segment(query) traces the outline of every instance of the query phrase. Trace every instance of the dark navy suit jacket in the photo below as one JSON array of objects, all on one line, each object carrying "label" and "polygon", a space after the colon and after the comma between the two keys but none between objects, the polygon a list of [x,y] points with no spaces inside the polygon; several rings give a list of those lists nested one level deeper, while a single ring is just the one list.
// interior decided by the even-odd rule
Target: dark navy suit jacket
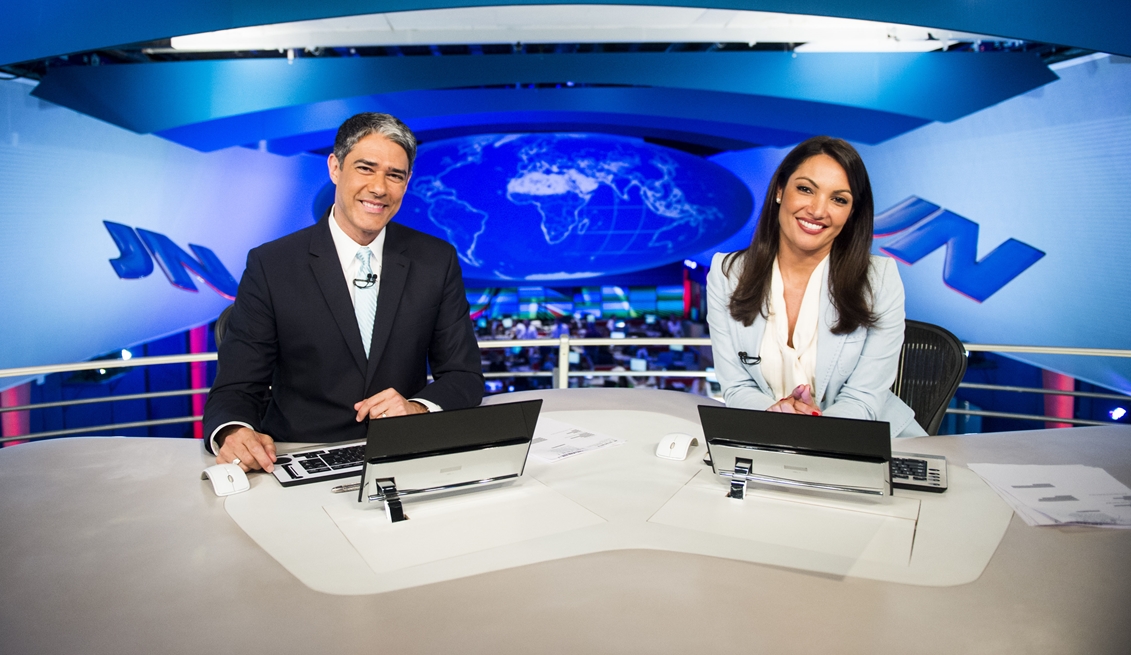
[{"label": "dark navy suit jacket", "polygon": [[[446,410],[478,406],[484,390],[480,359],[456,253],[449,243],[395,223],[387,224],[377,311],[368,359],[365,354],[354,310],[325,216],[317,224],[250,250],[219,356],[217,375],[203,414],[206,439],[219,425],[241,420],[279,441],[327,442],[365,439],[367,426],[355,421],[354,403],[388,388],[396,389],[403,397],[430,400]],[[435,381],[427,384],[428,365]]]}]

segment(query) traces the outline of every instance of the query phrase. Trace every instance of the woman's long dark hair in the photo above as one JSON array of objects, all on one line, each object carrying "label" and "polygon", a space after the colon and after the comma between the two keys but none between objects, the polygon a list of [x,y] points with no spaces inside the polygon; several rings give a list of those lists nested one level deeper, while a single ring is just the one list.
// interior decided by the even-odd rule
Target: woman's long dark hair
[{"label": "woman's long dark hair", "polygon": [[774,173],[768,188],[752,242],[746,250],[730,253],[723,261],[723,272],[728,275],[741,253],[745,255],[737,285],[729,303],[730,315],[747,327],[759,316],[766,316],[768,311],[773,263],[779,251],[780,235],[778,194],[783,192],[790,177],[805,161],[814,156],[824,154],[834,159],[846,173],[852,196],[852,213],[833,243],[829,259],[829,279],[830,295],[838,316],[837,322],[831,329],[834,334],[846,334],[860,327],[872,327],[877,320],[870,307],[871,285],[868,277],[874,218],[873,196],[867,171],[857,151],[845,141],[827,136],[816,136],[796,146],[785,158]]}]

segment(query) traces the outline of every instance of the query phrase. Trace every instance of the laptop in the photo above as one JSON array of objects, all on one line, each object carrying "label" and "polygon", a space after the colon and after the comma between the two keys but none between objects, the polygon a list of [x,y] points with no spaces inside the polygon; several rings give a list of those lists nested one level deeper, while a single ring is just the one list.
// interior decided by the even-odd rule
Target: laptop
[{"label": "laptop", "polygon": [[399,503],[402,499],[432,494],[468,491],[507,483],[523,475],[542,402],[541,398],[529,401],[486,406],[470,409],[411,416],[388,418],[370,422],[358,499],[359,503],[382,502],[391,521],[405,520]]},{"label": "laptop", "polygon": [[[521,475],[536,424],[542,400],[484,406],[467,409],[371,420],[368,424],[367,440],[327,444],[280,455],[276,459],[273,474],[282,486],[286,487],[347,478],[360,483],[362,473],[366,466],[367,454],[379,463],[406,461],[442,453],[471,452],[493,448],[492,454],[506,453],[505,463],[498,463],[515,477]],[[464,472],[478,470],[468,466]],[[449,478],[460,477],[451,472]]]},{"label": "laptop", "polygon": [[883,422],[821,416],[811,416],[700,405],[699,411],[714,473],[732,481],[732,495],[740,498],[746,481],[776,486],[876,496],[890,496],[893,488],[941,492],[947,487],[945,458],[928,455],[891,452],[890,424]]}]

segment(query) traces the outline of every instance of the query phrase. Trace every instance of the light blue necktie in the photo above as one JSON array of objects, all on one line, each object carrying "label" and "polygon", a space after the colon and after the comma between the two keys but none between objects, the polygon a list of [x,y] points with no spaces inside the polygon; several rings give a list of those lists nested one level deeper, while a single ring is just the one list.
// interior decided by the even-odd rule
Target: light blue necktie
[{"label": "light blue necktie", "polygon": [[373,276],[370,260],[371,250],[367,247],[361,247],[355,255],[360,262],[358,279],[355,283],[355,312],[362,339],[365,352],[367,357],[369,356],[377,303],[377,294],[378,288],[375,281],[370,282]]}]

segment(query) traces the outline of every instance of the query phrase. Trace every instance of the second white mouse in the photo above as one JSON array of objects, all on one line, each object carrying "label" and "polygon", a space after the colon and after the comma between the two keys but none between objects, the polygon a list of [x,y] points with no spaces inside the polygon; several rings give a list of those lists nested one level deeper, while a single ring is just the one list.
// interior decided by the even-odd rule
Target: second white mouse
[{"label": "second white mouse", "polygon": [[661,458],[673,460],[685,460],[691,447],[698,446],[698,440],[694,437],[685,433],[671,433],[663,437],[657,446],[656,452],[656,456]]},{"label": "second white mouse", "polygon": [[245,472],[236,464],[227,463],[219,464],[209,467],[202,472],[201,480],[207,479],[211,481],[215,492],[217,496],[226,496],[246,491],[251,487]]}]

